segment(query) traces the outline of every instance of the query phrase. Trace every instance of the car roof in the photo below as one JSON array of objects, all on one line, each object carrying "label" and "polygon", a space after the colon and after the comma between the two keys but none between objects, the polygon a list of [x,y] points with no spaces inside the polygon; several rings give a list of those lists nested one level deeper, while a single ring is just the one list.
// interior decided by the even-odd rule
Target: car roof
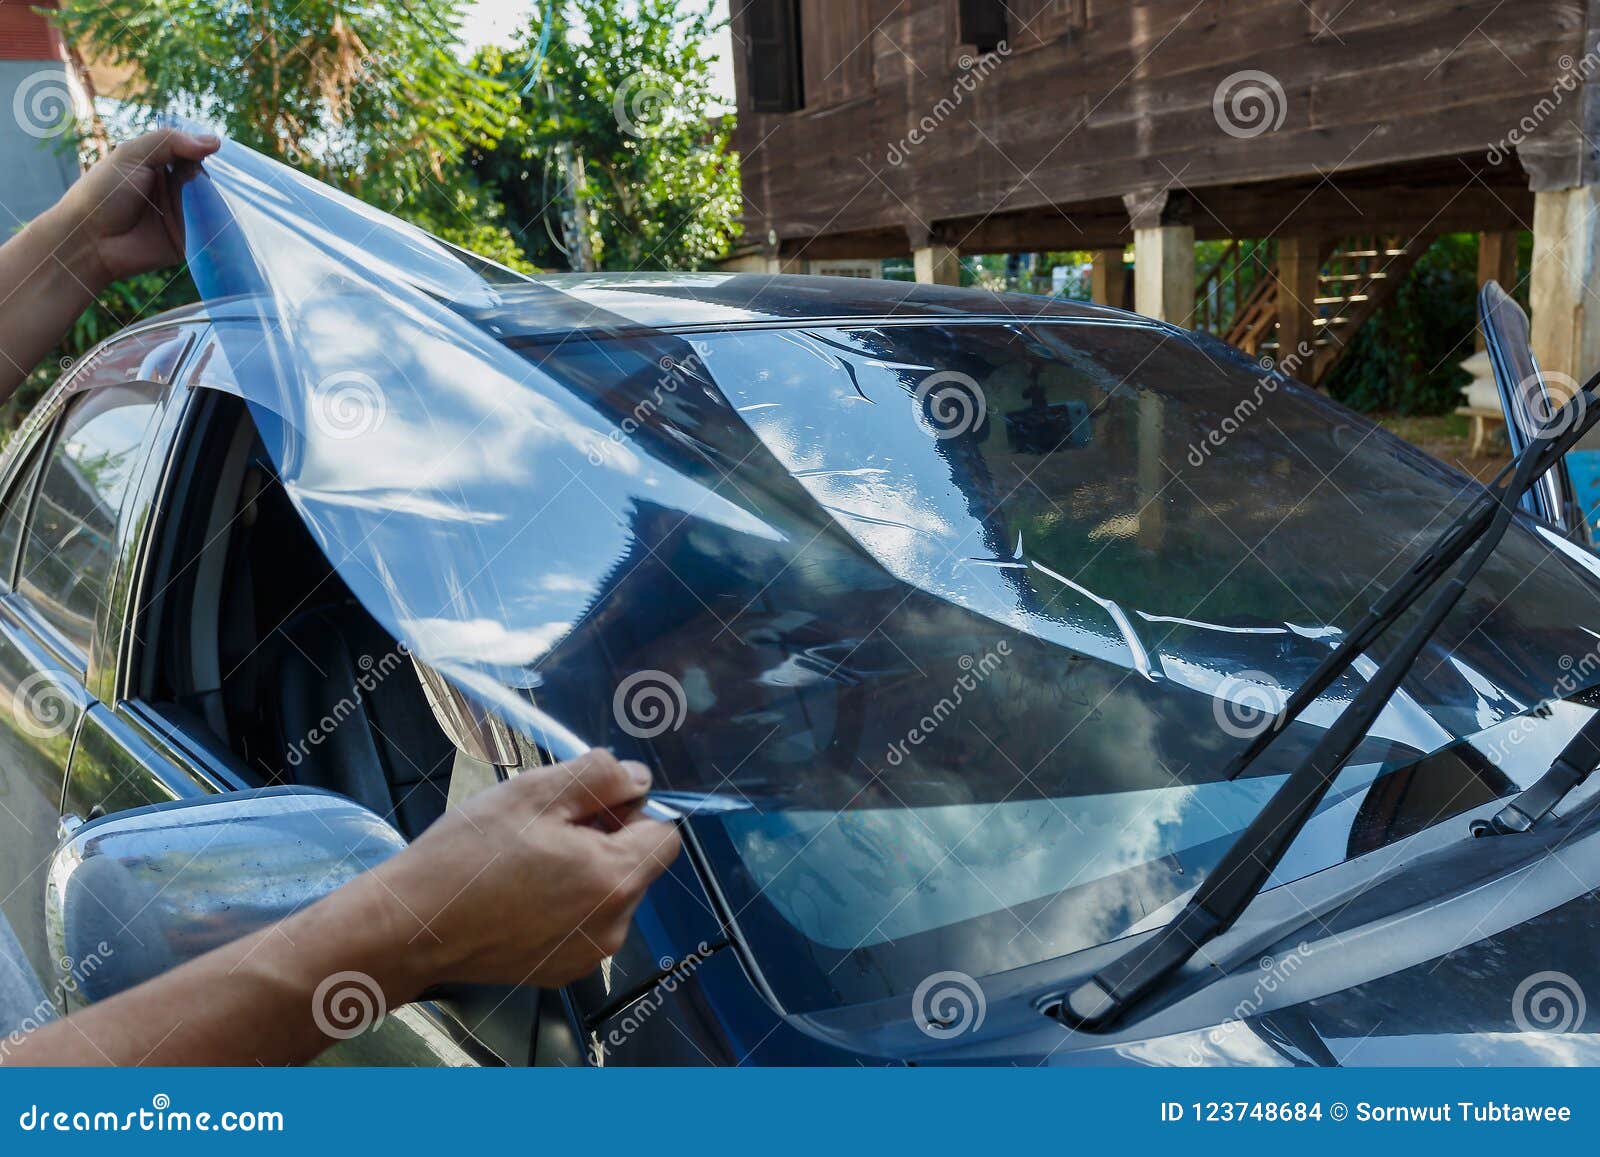
[{"label": "car roof", "polygon": [[[496,286],[506,300],[494,312],[497,325],[513,332],[574,332],[614,328],[618,324],[677,332],[834,321],[887,320],[901,321],[978,318],[1011,321],[1091,321],[1158,326],[1151,319],[1109,307],[1057,298],[864,278],[713,272],[562,274],[539,275],[525,288]],[[151,322],[260,317],[260,301],[234,298],[169,311]],[[548,290],[557,290],[568,299],[558,310]]]}]

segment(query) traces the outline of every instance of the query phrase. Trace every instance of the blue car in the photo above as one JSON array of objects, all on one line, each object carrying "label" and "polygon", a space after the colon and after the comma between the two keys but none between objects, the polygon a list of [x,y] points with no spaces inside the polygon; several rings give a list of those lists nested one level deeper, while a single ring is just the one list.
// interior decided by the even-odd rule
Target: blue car
[{"label": "blue car", "polygon": [[[1519,470],[1486,488],[1281,374],[1199,334],[1090,304],[866,280],[714,273],[524,277],[467,254],[229,143],[184,190],[190,263],[204,303],[132,327],[72,368],[11,443],[0,469],[0,693],[14,708],[1,714],[0,903],[43,975],[104,948],[94,974],[59,977],[63,1004],[96,1000],[314,897],[413,838],[457,800],[520,769],[599,745],[651,764],[687,851],[646,898],[624,950],[568,990],[439,990],[330,1054],[349,1063],[634,1065],[849,1064],[1439,1065],[1600,1062],[1585,994],[1600,994],[1600,851],[1590,782],[1600,690],[1600,564],[1571,508],[1559,456],[1584,428],[1580,405],[1519,433]],[[1485,323],[1510,394],[1530,365],[1514,305],[1486,294]]]}]

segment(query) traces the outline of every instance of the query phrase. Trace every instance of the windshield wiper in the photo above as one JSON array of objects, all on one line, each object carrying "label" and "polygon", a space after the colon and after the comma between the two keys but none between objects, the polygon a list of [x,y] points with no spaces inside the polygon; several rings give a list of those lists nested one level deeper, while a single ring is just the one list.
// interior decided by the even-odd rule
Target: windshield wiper
[{"label": "windshield wiper", "polygon": [[1179,915],[1147,941],[1124,952],[1064,997],[1057,1014],[1071,1026],[1093,1031],[1107,1028],[1191,959],[1201,946],[1232,926],[1265,884],[1334,781],[1341,766],[1360,744],[1426,645],[1503,537],[1521,497],[1600,419],[1594,391],[1600,382],[1596,373],[1545,427],[1562,433],[1533,442],[1494,480],[1497,487],[1477,499],[1370,611],[1287,702],[1269,726],[1228,764],[1224,778],[1234,778],[1381,634],[1407,612],[1454,564],[1466,556],[1395,650],[1376,668],[1369,680],[1201,882]]},{"label": "windshield wiper", "polygon": [[1556,806],[1600,767],[1600,712],[1596,712],[1569,741],[1541,778],[1510,801],[1488,821],[1474,821],[1471,830],[1477,836],[1519,834],[1529,831],[1553,812]]}]

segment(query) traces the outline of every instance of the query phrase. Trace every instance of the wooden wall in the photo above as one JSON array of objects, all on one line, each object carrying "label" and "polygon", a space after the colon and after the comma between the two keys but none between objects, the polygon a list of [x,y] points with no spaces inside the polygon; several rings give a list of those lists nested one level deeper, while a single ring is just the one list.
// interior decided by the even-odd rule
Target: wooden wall
[{"label": "wooden wall", "polygon": [[[1364,188],[1373,212],[1398,203],[1415,182],[1457,218],[1474,218],[1473,204],[1489,216],[1520,216],[1531,203],[1515,159],[1489,166],[1483,156],[1544,98],[1585,46],[1588,0],[1008,0],[1014,25],[1008,51],[981,81],[970,75],[971,49],[958,43],[958,0],[800,0],[807,108],[785,115],[748,111],[748,62],[734,52],[741,111],[738,132],[752,241],[775,234],[790,247],[821,237],[814,250],[897,252],[907,231],[975,235],[992,249],[1098,245],[1127,224],[1119,203],[1127,193],[1160,188],[1190,189],[1201,234],[1243,234],[1295,204],[1271,191],[1294,188],[1327,202],[1342,181]],[[1220,128],[1212,104],[1222,80],[1245,69],[1268,74],[1283,88],[1281,125],[1253,137],[1229,135]],[[935,118],[919,145],[910,138],[926,117]],[[735,3],[735,45],[742,44],[740,5]]]}]

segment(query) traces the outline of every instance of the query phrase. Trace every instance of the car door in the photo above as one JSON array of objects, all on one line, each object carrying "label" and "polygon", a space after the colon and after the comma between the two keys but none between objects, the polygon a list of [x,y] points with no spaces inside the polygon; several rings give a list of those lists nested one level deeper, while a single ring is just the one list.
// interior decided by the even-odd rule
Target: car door
[{"label": "car door", "polygon": [[[69,823],[144,805],[255,786],[247,769],[200,726],[186,726],[182,718],[138,697],[137,681],[129,676],[145,634],[178,628],[154,622],[146,613],[156,600],[149,555],[174,521],[195,515],[195,504],[186,500],[182,463],[203,434],[209,378],[201,369],[215,350],[214,341],[202,336],[153,435],[147,467],[124,501],[123,520],[128,528],[122,562],[105,597],[106,609],[88,684],[93,693],[81,712],[61,809]],[[496,1063],[496,1057],[432,1004],[392,1009],[373,1029],[334,1047],[322,1059],[330,1064],[464,1066]]]},{"label": "car door", "polygon": [[90,687],[100,630],[107,618],[106,597],[126,538],[124,499],[141,474],[172,374],[193,336],[180,326],[163,326],[132,334],[89,356],[44,404],[41,416],[27,425],[6,465],[5,510],[0,528],[0,572],[5,580],[0,600],[0,897],[0,907],[38,974],[47,984],[55,971],[45,940],[43,910],[47,864],[60,836],[62,789],[78,725],[94,699]]}]

